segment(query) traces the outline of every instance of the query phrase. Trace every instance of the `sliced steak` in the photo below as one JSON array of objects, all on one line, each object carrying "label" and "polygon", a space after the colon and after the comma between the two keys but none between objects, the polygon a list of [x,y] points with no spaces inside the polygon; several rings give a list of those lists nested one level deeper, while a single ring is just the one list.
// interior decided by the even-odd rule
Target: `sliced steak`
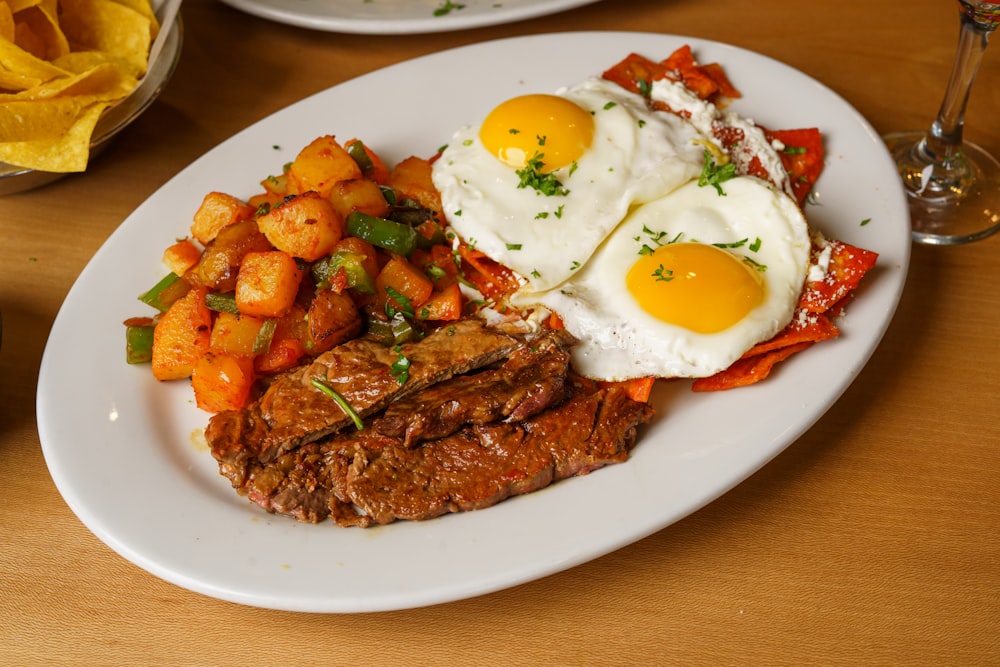
[{"label": "sliced steak", "polygon": [[565,402],[521,422],[468,425],[445,437],[409,448],[402,438],[380,435],[372,429],[342,433],[283,454],[268,463],[251,462],[243,493],[266,510],[314,523],[329,518],[341,526],[367,526],[401,520],[425,520],[450,512],[484,509],[512,496],[529,493],[564,478],[585,474],[603,466],[627,460],[635,441],[637,426],[652,418],[652,407],[632,400],[619,388],[596,389],[588,383],[572,385],[571,395]]},{"label": "sliced steak", "polygon": [[[312,364],[288,372],[275,379],[258,400],[241,410],[218,413],[211,418],[206,429],[206,440],[223,473],[238,489],[245,484],[248,464],[255,460],[266,463],[302,444],[317,440],[352,424],[352,420],[334,400],[311,383],[318,380],[340,395],[362,418],[382,410],[392,400],[402,398],[443,380],[502,360],[523,344],[522,340],[486,326],[479,320],[468,319],[440,329],[418,342],[405,344],[397,351],[374,341],[359,339],[348,342],[320,355]],[[402,355],[410,362],[409,379],[402,385],[393,374],[392,367]]]},{"label": "sliced steak", "polygon": [[423,441],[441,438],[453,433],[466,424],[484,424],[500,420],[519,421],[538,413],[563,398],[570,357],[569,348],[576,340],[566,330],[552,330],[513,352],[508,360],[500,367],[456,377],[432,386],[409,397],[392,403],[372,425],[378,433],[402,438],[407,446],[413,446]]},{"label": "sliced steak", "polygon": [[398,520],[425,520],[451,512],[481,509],[498,503],[512,496],[532,492],[560,479],[588,473],[600,467],[626,460],[635,441],[637,426],[653,417],[650,404],[633,401],[620,388],[612,387],[575,395],[564,404],[519,423],[495,423],[466,427],[448,437],[424,443],[421,447],[392,446],[375,449],[359,447],[351,461],[342,495],[363,512],[363,517],[347,516],[346,525],[386,524]]}]

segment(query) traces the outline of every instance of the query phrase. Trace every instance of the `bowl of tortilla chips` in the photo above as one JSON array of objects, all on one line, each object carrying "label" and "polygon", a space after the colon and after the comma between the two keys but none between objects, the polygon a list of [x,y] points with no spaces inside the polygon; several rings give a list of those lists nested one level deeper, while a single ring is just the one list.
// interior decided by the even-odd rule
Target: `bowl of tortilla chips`
[{"label": "bowl of tortilla chips", "polygon": [[[0,0],[0,195],[24,191],[82,171],[120,131],[139,116],[159,95],[179,61],[182,39],[181,18],[170,19],[170,25],[161,26],[150,0]],[[158,56],[150,62],[150,50],[159,36]]]}]

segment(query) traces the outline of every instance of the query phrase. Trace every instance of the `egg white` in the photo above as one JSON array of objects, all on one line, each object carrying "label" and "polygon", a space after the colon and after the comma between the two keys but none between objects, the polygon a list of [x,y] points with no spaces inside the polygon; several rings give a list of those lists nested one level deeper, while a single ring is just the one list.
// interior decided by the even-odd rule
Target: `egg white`
[{"label": "egg white", "polygon": [[[573,350],[573,367],[582,375],[596,379],[621,380],[642,377],[705,377],[728,367],[753,345],[772,337],[790,322],[808,269],[810,242],[805,217],[792,199],[772,185],[753,177],[738,177],[723,183],[724,195],[693,182],[634,210],[590,259],[573,277],[555,289],[515,295],[517,306],[542,305],[559,314],[568,330],[581,341]],[[718,333],[700,334],[660,320],[644,311],[626,288],[626,275],[639,256],[639,249],[658,235],[662,242],[694,242],[742,245],[725,249],[763,268],[764,301],[740,321]],[[760,239],[757,251],[750,249]]]},{"label": "egg white", "polygon": [[592,144],[572,170],[568,166],[554,172],[569,194],[546,196],[530,188],[520,188],[516,170],[502,163],[483,146],[476,127],[465,127],[457,132],[433,167],[433,182],[441,194],[443,210],[454,230],[467,242],[518,273],[534,292],[558,286],[588,261],[596,248],[627,214],[632,206],[656,199],[698,176],[703,168],[705,136],[693,125],[672,114],[650,112],[643,98],[597,77],[556,92],[594,114],[595,130]]}]

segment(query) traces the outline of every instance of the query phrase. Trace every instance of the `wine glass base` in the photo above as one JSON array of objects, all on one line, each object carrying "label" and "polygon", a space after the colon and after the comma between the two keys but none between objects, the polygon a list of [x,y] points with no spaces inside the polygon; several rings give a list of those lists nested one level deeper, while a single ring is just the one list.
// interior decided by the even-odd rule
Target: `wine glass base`
[{"label": "wine glass base", "polygon": [[[1000,231],[1000,162],[978,146],[965,142],[961,149],[970,164],[972,185],[958,198],[947,190],[927,187],[927,178],[917,190],[903,179],[909,205],[911,222],[911,235],[914,242],[933,245],[957,245],[980,240]],[[913,169],[916,158],[914,153],[925,136],[925,132],[901,132],[887,135],[883,138],[902,172],[907,168]]]}]

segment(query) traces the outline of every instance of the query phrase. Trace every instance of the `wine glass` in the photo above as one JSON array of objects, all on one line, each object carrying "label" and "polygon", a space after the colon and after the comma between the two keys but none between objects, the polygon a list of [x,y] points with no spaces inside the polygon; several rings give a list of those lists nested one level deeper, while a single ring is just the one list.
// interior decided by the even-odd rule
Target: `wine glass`
[{"label": "wine glass", "polygon": [[898,166],[910,208],[912,237],[915,242],[938,245],[953,245],[980,240],[1000,230],[1000,162],[980,147],[963,140],[964,115],[971,88],[990,36],[1000,23],[1000,3],[977,0],[959,0],[960,34],[952,73],[938,114],[928,131],[892,133],[883,137]]}]

